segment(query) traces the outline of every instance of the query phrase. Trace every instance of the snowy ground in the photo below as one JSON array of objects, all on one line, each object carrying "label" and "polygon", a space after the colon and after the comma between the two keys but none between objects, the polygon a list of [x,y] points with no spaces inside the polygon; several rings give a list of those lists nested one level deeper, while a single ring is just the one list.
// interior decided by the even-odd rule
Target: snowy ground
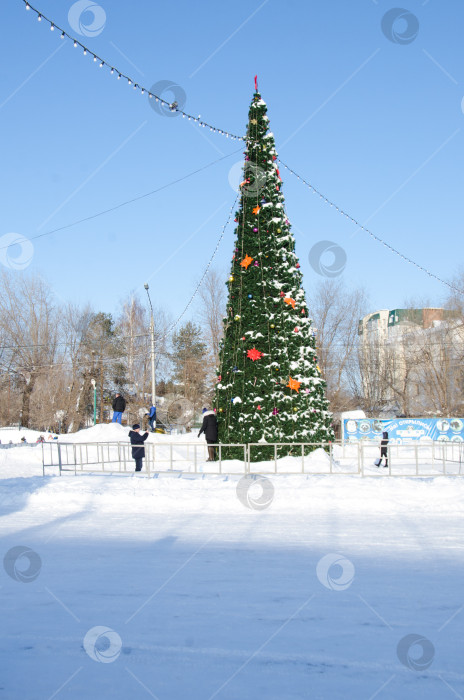
[{"label": "snowy ground", "polygon": [[407,700],[464,697],[462,646],[464,614],[464,479],[457,477],[363,479],[358,476],[273,476],[261,483],[232,476],[163,474],[151,479],[120,475],[41,476],[41,466],[35,461],[40,447],[17,447],[0,451],[1,568],[2,620],[0,698],[89,700],[138,698],[220,700],[291,700],[295,698]]}]

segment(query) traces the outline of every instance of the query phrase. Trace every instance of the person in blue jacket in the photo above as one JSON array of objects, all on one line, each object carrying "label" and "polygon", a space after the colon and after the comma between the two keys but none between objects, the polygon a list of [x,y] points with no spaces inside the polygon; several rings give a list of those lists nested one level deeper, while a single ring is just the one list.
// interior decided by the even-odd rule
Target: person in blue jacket
[{"label": "person in blue jacket", "polygon": [[142,435],[140,432],[140,424],[134,424],[131,431],[129,431],[129,435],[132,448],[132,456],[135,461],[136,468],[135,469],[136,472],[141,471],[142,467],[143,459],[145,456],[145,452],[144,443],[149,435],[147,431]]},{"label": "person in blue jacket", "polygon": [[148,414],[148,420],[151,430],[151,432],[155,432],[155,428],[154,425],[156,422],[156,407],[152,404]]}]

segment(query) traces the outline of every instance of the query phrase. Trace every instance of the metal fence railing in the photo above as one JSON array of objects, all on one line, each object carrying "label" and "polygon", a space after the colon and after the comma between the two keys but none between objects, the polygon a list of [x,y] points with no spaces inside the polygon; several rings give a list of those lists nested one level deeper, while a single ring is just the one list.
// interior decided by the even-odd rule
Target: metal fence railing
[{"label": "metal fence railing", "polygon": [[[326,443],[273,443],[219,444],[215,446],[216,458],[213,462],[207,461],[208,454],[206,442],[145,442],[145,455],[142,474],[150,475],[164,472],[218,474],[330,474],[367,476],[411,476],[464,475],[464,443],[441,442],[397,444],[387,447],[388,468],[375,466],[374,461],[379,455],[379,445],[365,441],[350,444]],[[125,442],[81,443],[49,442],[41,444],[43,475],[46,468],[55,467],[61,473],[133,473],[135,464],[131,454],[131,445]]]},{"label": "metal fence railing", "polygon": [[[116,442],[96,443],[59,443],[42,443],[42,465],[44,474],[46,467],[58,467],[60,474],[64,472],[75,472],[128,473],[134,471],[134,460],[132,456],[132,446],[127,443]],[[143,472],[149,475],[155,473],[171,471],[202,473],[223,473],[222,467],[225,462],[222,455],[224,448],[238,448],[242,459],[236,459],[231,463],[227,462],[232,473],[246,473],[247,457],[247,446],[239,444],[220,444],[215,446],[217,459],[213,462],[207,462],[208,453],[206,442],[179,442],[145,443],[145,457],[143,461]]]}]

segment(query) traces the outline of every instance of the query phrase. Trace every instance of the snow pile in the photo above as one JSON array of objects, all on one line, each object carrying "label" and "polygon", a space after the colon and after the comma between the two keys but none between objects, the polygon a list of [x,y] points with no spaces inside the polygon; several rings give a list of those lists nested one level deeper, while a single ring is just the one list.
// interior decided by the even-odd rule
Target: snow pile
[{"label": "snow pile", "polygon": [[60,441],[76,443],[83,442],[95,443],[108,442],[128,442],[129,439],[128,434],[132,426],[122,425],[116,422],[114,423],[104,424],[104,423],[93,426],[91,428],[83,429],[75,433],[71,433],[60,436]]}]

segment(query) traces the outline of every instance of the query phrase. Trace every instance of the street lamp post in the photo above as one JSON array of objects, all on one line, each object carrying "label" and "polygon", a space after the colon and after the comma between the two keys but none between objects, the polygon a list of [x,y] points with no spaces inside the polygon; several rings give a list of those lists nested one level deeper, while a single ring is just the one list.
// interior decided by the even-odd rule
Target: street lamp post
[{"label": "street lamp post", "polygon": [[93,399],[94,407],[93,405],[94,410],[94,414],[93,419],[94,425],[96,425],[96,395],[97,391],[96,386],[96,380],[92,377],[91,382],[91,383],[93,387],[93,392],[94,394]]},{"label": "street lamp post", "polygon": [[[156,385],[155,362],[155,347],[154,324],[154,316],[152,304],[151,299],[149,293],[149,285],[146,283],[144,287],[147,293],[151,311],[150,323],[151,345],[151,356],[152,378],[152,405],[156,407]],[[156,430],[156,413],[155,416],[154,423],[154,427]]]}]

